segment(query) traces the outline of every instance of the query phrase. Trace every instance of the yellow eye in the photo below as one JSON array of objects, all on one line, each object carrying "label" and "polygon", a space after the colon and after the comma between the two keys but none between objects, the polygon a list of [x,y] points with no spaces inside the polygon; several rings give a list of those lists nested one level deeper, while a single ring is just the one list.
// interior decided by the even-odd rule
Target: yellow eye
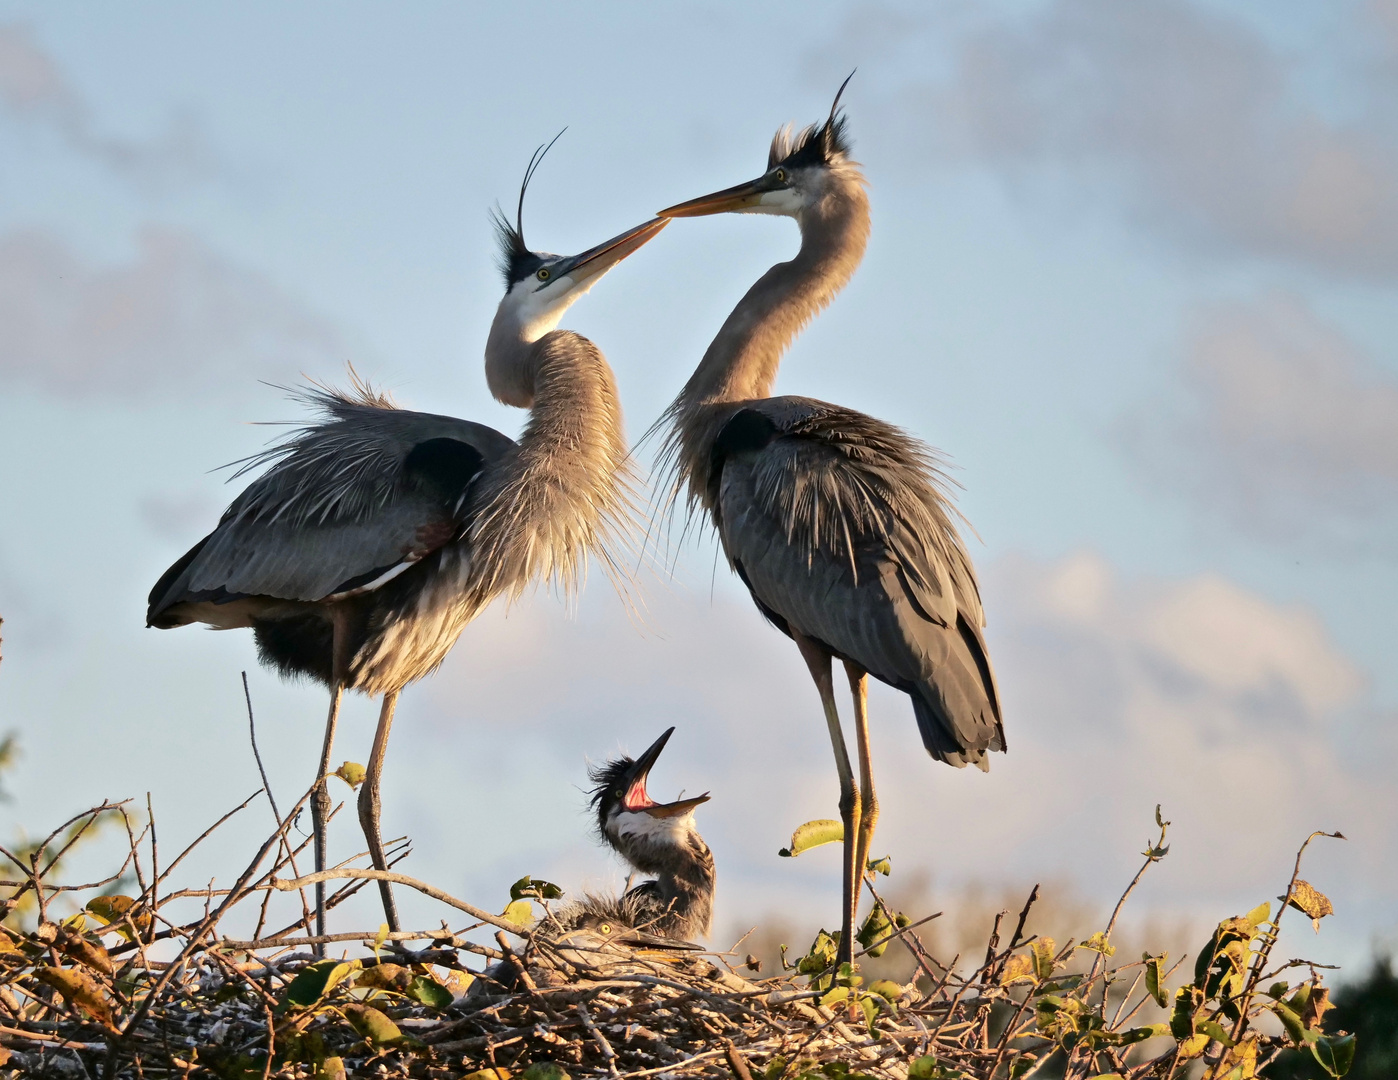
[{"label": "yellow eye", "polygon": [[547,281],[550,277],[550,271],[545,267],[538,269],[536,276],[539,281]]},{"label": "yellow eye", "polygon": [[610,924],[602,923],[599,928],[600,932],[604,934],[609,934],[612,929]]},{"label": "yellow eye", "polygon": [[787,179],[787,175],[786,170],[780,168],[776,170],[775,179],[779,182],[785,182]]}]

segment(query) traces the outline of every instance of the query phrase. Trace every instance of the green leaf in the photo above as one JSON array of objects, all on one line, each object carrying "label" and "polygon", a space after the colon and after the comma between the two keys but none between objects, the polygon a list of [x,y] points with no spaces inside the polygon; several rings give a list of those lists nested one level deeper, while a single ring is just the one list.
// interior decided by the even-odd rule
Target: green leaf
[{"label": "green leaf", "polygon": [[1053,972],[1054,965],[1055,943],[1052,938],[1043,937],[1031,942],[1030,946],[1032,951],[1035,975],[1041,981],[1050,978]]},{"label": "green leaf", "polygon": [[899,1001],[903,993],[903,987],[896,982],[886,979],[876,980],[868,986],[868,991],[879,996],[889,1002],[894,1003]]},{"label": "green leaf", "polygon": [[532,898],[548,900],[557,899],[563,896],[563,890],[555,884],[541,879],[534,879],[527,875],[514,883],[510,890],[511,900],[515,901],[525,898]]},{"label": "green leaf", "polygon": [[1144,953],[1142,958],[1145,963],[1145,981],[1147,990],[1161,1008],[1165,1008],[1167,1004],[1167,991],[1164,985],[1166,952],[1156,956]]},{"label": "green leaf", "polygon": [[545,1061],[532,1063],[520,1074],[521,1080],[570,1080],[569,1073],[558,1064],[554,1062]]},{"label": "green leaf", "polygon": [[1097,952],[1107,957],[1113,956],[1117,948],[1109,943],[1104,931],[1098,931],[1075,947]]},{"label": "green leaf", "polygon": [[352,788],[356,788],[364,782],[367,774],[363,765],[350,761],[346,761],[332,774],[339,778]]},{"label": "green leaf", "polygon": [[361,967],[359,960],[343,961],[328,959],[307,965],[294,978],[285,992],[284,1000],[288,1005],[298,1008],[310,1008],[322,1000],[336,985]]},{"label": "green leaf", "polygon": [[821,819],[807,822],[797,827],[792,836],[790,847],[778,850],[781,857],[795,857],[812,848],[835,842],[842,842],[844,838],[843,823],[837,820]]},{"label": "green leaf", "polygon": [[1230,1048],[1236,1045],[1235,1042],[1216,1020],[1203,1020],[1196,1025],[1197,1032],[1208,1035],[1212,1039],[1216,1040],[1224,1046]]},{"label": "green leaf", "polygon": [[358,1003],[351,1003],[341,1006],[341,1010],[354,1028],[366,1041],[376,1046],[389,1047],[402,1044],[406,1038],[394,1022],[381,1011],[371,1006]]},{"label": "green leaf", "polygon": [[884,876],[891,876],[891,860],[889,856],[885,856],[879,859],[869,859],[866,866],[867,872],[874,873],[878,873]]},{"label": "green leaf", "polygon": [[429,1007],[440,1010],[448,1008],[454,999],[452,993],[435,980],[426,976],[419,975],[414,978],[407,991],[407,996]]},{"label": "green leaf", "polygon": [[888,913],[881,903],[876,902],[856,935],[856,940],[868,950],[868,956],[875,957],[883,955],[891,941],[889,935],[894,928],[894,924]]},{"label": "green leaf", "polygon": [[927,1055],[915,1059],[908,1065],[908,1080],[959,1080],[966,1075],[961,1070],[940,1065],[935,1056]]},{"label": "green leaf", "polygon": [[317,1068],[315,1074],[316,1080],[346,1080],[346,1070],[342,1057],[332,1056],[324,1059]]},{"label": "green leaf", "polygon": [[1333,1077],[1343,1077],[1352,1067],[1355,1054],[1356,1040],[1354,1035],[1335,1035],[1321,1037],[1310,1044],[1310,1049],[1317,1062]]},{"label": "green leaf", "polygon": [[867,1029],[871,1037],[876,1037],[875,1023],[880,1011],[877,1001],[881,1000],[868,995],[861,995],[858,999],[858,1003],[864,1014]]},{"label": "green leaf", "polygon": [[1305,1040],[1305,1027],[1297,1013],[1284,1002],[1278,1001],[1271,1004],[1272,1010],[1277,1016],[1294,1044],[1300,1046]]},{"label": "green leaf", "polygon": [[[107,925],[121,923],[128,915],[139,932],[144,935],[151,926],[151,914],[138,910],[136,899],[123,895],[108,895],[94,898],[85,905],[85,909]],[[131,941],[132,937],[129,927],[123,926],[118,930],[126,940]]]},{"label": "green leaf", "polygon": [[[1270,903],[1263,903],[1248,913],[1245,917],[1247,921],[1254,929],[1269,919],[1270,913]],[[1298,885],[1303,883],[1298,882]]]}]

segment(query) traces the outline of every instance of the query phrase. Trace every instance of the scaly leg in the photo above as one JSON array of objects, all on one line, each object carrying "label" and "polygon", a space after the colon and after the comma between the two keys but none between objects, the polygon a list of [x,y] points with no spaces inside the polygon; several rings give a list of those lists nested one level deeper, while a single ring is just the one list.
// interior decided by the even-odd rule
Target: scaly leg
[{"label": "scaly leg", "polygon": [[[392,723],[398,692],[391,691],[384,694],[378,723],[364,782],[359,795],[358,806],[359,816],[374,867],[380,870],[387,870],[380,830],[380,782],[384,755]],[[391,931],[398,931],[400,926],[389,881],[379,881],[379,887],[383,903],[386,921]]]},{"label": "scaly leg", "polygon": [[854,926],[855,915],[862,878],[856,867],[855,860],[860,820],[859,794],[854,779],[834,697],[830,653],[816,643],[794,631],[792,636],[808,666],[821,698],[837,766],[840,786],[840,810],[844,833],[843,856],[843,896],[840,944],[836,960],[837,964],[853,962]]},{"label": "scaly leg", "polygon": [[857,750],[860,770],[859,783],[861,794],[860,823],[856,860],[861,887],[864,878],[879,810],[872,774],[867,714],[867,672],[846,660],[845,665],[853,700]]}]

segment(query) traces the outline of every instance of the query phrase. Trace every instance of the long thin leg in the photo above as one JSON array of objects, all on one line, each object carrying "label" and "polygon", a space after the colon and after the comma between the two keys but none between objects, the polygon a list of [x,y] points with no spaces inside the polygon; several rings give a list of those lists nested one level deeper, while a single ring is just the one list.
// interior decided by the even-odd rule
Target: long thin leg
[{"label": "long thin leg", "polygon": [[855,860],[860,820],[859,797],[852,770],[834,696],[830,653],[811,640],[793,631],[793,638],[806,662],[821,697],[836,763],[840,786],[840,810],[844,833],[843,856],[843,895],[840,943],[836,963],[852,963],[853,951],[855,910],[862,879],[856,868]]},{"label": "long thin leg", "polygon": [[[325,870],[327,853],[326,824],[331,808],[331,798],[328,791],[327,782],[339,710],[343,694],[342,686],[337,681],[332,685],[330,703],[315,791],[312,797],[311,805],[314,839],[315,868],[317,872]],[[325,902],[325,882],[317,882],[315,886],[316,912],[316,934],[323,937],[326,933]],[[315,950],[318,956],[324,955],[324,945],[316,945]]]},{"label": "long thin leg", "polygon": [[[392,724],[398,691],[391,691],[384,694],[378,723],[364,781],[359,796],[358,804],[359,816],[374,867],[380,870],[387,870],[380,830],[380,782],[384,755]],[[398,931],[400,927],[390,883],[380,880],[379,884],[386,920],[391,931]]]},{"label": "long thin leg", "polygon": [[[872,839],[879,814],[879,808],[872,775],[867,713],[867,672],[846,660],[845,665],[853,700],[857,751],[859,763],[859,786],[861,794],[860,825],[856,855],[856,863],[861,887],[870,852]],[[856,896],[856,915],[859,897]]]}]

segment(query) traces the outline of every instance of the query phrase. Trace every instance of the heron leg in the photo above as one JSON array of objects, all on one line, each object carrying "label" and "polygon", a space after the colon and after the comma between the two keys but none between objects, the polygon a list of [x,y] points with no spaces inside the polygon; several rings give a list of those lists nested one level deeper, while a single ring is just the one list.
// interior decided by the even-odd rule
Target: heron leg
[{"label": "heron leg", "polygon": [[879,809],[872,774],[867,712],[867,673],[857,665],[844,661],[853,700],[857,751],[859,763],[859,786],[861,794],[859,835],[856,856],[856,865],[861,885],[865,874]]},{"label": "heron leg", "polygon": [[840,722],[833,689],[831,654],[821,645],[793,631],[792,635],[806,662],[821,697],[836,763],[840,786],[840,813],[844,832],[843,855],[843,896],[840,943],[836,959],[837,964],[853,962],[854,927],[862,879],[855,862],[860,822],[859,796]]},{"label": "heron leg", "polygon": [[[331,799],[328,789],[327,782],[334,739],[343,692],[342,686],[338,680],[331,685],[331,695],[317,780],[311,803],[314,843],[315,869],[318,873],[326,868],[327,845],[326,825],[331,809]],[[316,914],[316,934],[323,937],[326,932],[325,899],[325,882],[317,882],[315,886]],[[324,945],[316,945],[315,949],[317,956],[323,956]]]},{"label": "heron leg", "polygon": [[[380,825],[380,783],[383,760],[393,719],[398,692],[390,691],[383,695],[382,706],[364,781],[359,794],[358,805],[359,816],[374,867],[380,870],[388,870],[382,843]],[[386,921],[391,931],[398,931],[400,927],[396,908],[389,881],[379,881]]]}]

